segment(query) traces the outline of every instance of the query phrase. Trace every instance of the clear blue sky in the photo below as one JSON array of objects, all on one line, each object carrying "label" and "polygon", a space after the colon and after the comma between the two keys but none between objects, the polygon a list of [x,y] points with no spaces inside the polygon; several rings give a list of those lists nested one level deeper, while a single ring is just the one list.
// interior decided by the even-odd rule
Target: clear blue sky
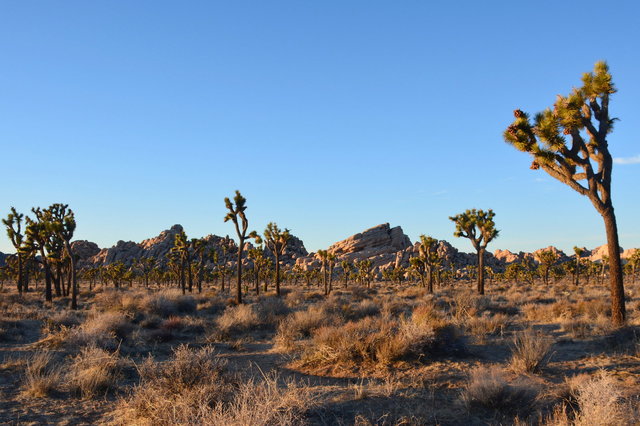
[{"label": "clear blue sky", "polygon": [[[550,2],[300,1],[174,2],[154,1],[124,1],[0,2],[0,143],[2,150],[0,212],[4,217],[12,204],[21,211],[58,202],[69,203],[78,219],[77,237],[109,247],[120,239],[138,241],[180,222],[191,238],[208,234],[233,235],[232,225],[223,223],[224,199],[239,188],[248,200],[250,227],[262,231],[269,220],[291,229],[313,251],[381,222],[401,226],[414,242],[422,232],[449,241],[466,251],[472,251],[468,241],[455,239],[449,216],[469,208],[494,208],[501,235],[489,249],[532,250],[552,244],[569,251],[574,244],[591,247],[605,243],[603,222],[587,200],[542,172],[529,170],[530,158],[504,143],[501,135],[517,107],[533,113],[552,104],[557,93],[568,93],[597,60],[607,59],[619,91],[612,100],[612,114],[622,119],[609,139],[613,156],[632,160],[615,166],[613,190],[622,247],[640,247],[638,129],[640,89],[640,8],[636,2]],[[12,251],[5,236],[0,237],[0,251]]]}]

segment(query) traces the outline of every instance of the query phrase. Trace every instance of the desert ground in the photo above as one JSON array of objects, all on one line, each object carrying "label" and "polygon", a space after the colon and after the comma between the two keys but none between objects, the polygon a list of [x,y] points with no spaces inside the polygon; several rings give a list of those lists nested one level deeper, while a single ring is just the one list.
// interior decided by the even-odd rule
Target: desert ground
[{"label": "desert ground", "polygon": [[620,425],[640,423],[640,284],[627,282],[628,326],[616,329],[610,327],[608,288],[595,282],[576,286],[571,283],[488,283],[486,296],[476,295],[472,281],[459,280],[436,288],[433,295],[414,283],[375,282],[368,288],[352,282],[346,289],[340,282],[328,297],[317,284],[284,285],[281,298],[275,297],[272,290],[257,297],[248,291],[243,305],[235,305],[230,294],[206,284],[202,292],[184,295],[176,288],[99,286],[90,292],[83,283],[78,311],[69,310],[66,297],[47,305],[39,291],[20,296],[6,285],[0,296],[0,421],[4,424],[102,424],[349,425],[442,424]]}]

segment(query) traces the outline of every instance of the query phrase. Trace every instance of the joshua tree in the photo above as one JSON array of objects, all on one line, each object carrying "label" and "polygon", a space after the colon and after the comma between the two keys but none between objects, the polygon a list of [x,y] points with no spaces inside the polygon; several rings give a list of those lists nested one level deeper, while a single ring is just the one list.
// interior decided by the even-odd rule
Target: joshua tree
[{"label": "joshua tree", "polygon": [[364,285],[365,284],[370,289],[371,281],[373,279],[373,275],[372,262],[370,259],[364,259],[366,260],[357,261],[356,266],[358,270],[358,277]]},{"label": "joshua tree", "polygon": [[522,151],[533,155],[532,169],[536,170],[541,168],[554,178],[564,183],[582,195],[587,196],[603,219],[606,232],[610,266],[610,286],[612,310],[612,322],[617,325],[622,325],[626,318],[624,292],[617,225],[611,195],[611,181],[613,162],[608,147],[607,135],[612,132],[615,119],[609,118],[609,97],[616,92],[607,64],[603,62],[596,62],[593,73],[585,73],[582,77],[582,87],[575,89],[567,96],[558,96],[553,108],[536,114],[533,125],[527,114],[518,109],[514,111],[515,120],[504,133],[504,140]]},{"label": "joshua tree", "polygon": [[448,218],[455,223],[456,227],[454,234],[455,237],[464,237],[469,239],[476,250],[478,259],[477,276],[477,289],[479,294],[484,295],[484,255],[488,243],[497,237],[499,232],[495,227],[494,218],[495,214],[490,208],[486,213],[482,210],[471,209],[455,216]]},{"label": "joshua tree", "polygon": [[579,284],[579,278],[580,262],[581,258],[585,251],[585,250],[586,249],[575,246],[573,248],[575,254],[576,260],[575,259],[574,278],[574,283],[577,287]]},{"label": "joshua tree", "polygon": [[635,283],[636,277],[636,272],[640,263],[640,249],[635,249],[633,253],[629,259],[629,264],[631,265],[632,273],[631,272],[632,278],[632,282]]},{"label": "joshua tree", "polygon": [[253,266],[255,283],[255,287],[256,295],[259,295],[260,290],[259,285],[262,270],[266,265],[264,254],[262,247],[258,246],[259,247],[253,248],[248,250],[248,257],[253,260]]},{"label": "joshua tree", "polygon": [[325,296],[329,294],[328,279],[327,280],[328,258],[329,252],[326,250],[318,250],[317,254],[321,261],[321,267],[323,275],[323,280],[324,292]]},{"label": "joshua tree", "polygon": [[548,283],[549,273],[553,265],[555,265],[558,260],[558,255],[551,250],[543,250],[543,251],[536,253],[536,257],[541,266],[541,270],[544,284],[547,285]]},{"label": "joshua tree", "polygon": [[353,264],[347,260],[343,260],[339,263],[342,268],[343,274],[344,287],[347,288],[348,286],[349,275],[353,269]]},{"label": "joshua tree", "polygon": [[438,240],[429,236],[420,235],[421,242],[418,259],[424,264],[424,273],[426,274],[428,291],[429,293],[433,293],[433,279],[434,269],[440,261],[437,251],[438,245]]},{"label": "joshua tree", "polygon": [[[180,286],[182,290],[182,294],[185,294],[185,270],[189,269],[189,277],[191,278],[191,272],[189,266],[190,262],[189,245],[187,241],[187,237],[184,231],[176,232],[174,239],[174,244],[170,251],[171,254],[174,255],[177,262],[180,267],[179,270],[179,274]],[[190,286],[189,290],[191,291],[191,279],[190,281]]]},{"label": "joshua tree", "polygon": [[[17,212],[15,208],[11,206],[11,210],[6,219],[2,219],[3,224],[6,226],[7,235],[16,250],[17,264],[17,288],[19,293],[22,294],[24,282],[24,260],[29,251],[22,233],[22,226],[24,215]],[[26,287],[24,291],[28,290]]]},{"label": "joshua tree", "polygon": [[27,244],[31,250],[40,252],[40,260],[43,266],[45,274],[45,299],[48,303],[52,301],[52,275],[50,257],[48,250],[52,246],[49,244],[51,231],[50,233],[51,224],[45,217],[40,208],[31,210],[35,213],[36,220],[26,217],[27,226],[25,232],[27,239]]},{"label": "joshua tree", "polygon": [[237,272],[236,301],[237,305],[242,303],[242,255],[246,239],[259,237],[255,231],[253,231],[247,234],[248,226],[248,221],[245,214],[246,206],[246,200],[237,189],[233,203],[229,198],[225,198],[225,206],[229,211],[224,218],[224,222],[231,220],[234,224],[238,237]]},{"label": "joshua tree", "polygon": [[269,222],[265,230],[264,235],[265,243],[273,254],[275,259],[275,273],[276,295],[280,298],[280,258],[283,254],[291,237],[290,233],[288,229],[280,230],[278,226],[273,222]]},{"label": "joshua tree", "polygon": [[70,265],[71,291],[72,298],[71,303],[71,309],[77,309],[77,287],[76,266],[75,257],[72,251],[70,242],[73,236],[76,226],[75,216],[73,211],[69,209],[67,204],[55,204],[49,207],[52,214],[52,231],[64,242],[64,246]]}]

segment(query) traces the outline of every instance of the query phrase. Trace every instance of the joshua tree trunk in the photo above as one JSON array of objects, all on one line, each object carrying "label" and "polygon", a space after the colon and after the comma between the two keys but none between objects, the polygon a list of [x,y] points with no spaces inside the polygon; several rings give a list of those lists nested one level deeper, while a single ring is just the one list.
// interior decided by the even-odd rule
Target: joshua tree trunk
[{"label": "joshua tree trunk", "polygon": [[427,283],[428,291],[429,293],[433,293],[433,274],[431,266],[429,266],[426,268],[427,278]]},{"label": "joshua tree trunk", "polygon": [[279,255],[277,251],[274,253],[275,259],[275,274],[276,274],[275,278],[276,294],[277,297],[280,297],[281,294],[280,289],[280,272]]},{"label": "joshua tree trunk", "polygon": [[188,289],[191,294],[193,289],[193,284],[192,269],[190,264],[187,264],[188,282]]},{"label": "joshua tree trunk", "polygon": [[606,231],[609,257],[610,277],[611,304],[612,314],[612,320],[615,325],[620,325],[624,324],[626,316],[624,296],[624,291],[622,271],[620,256],[620,250],[618,237],[617,224],[613,208],[611,205],[608,209],[601,213],[603,217]]},{"label": "joshua tree trunk", "polygon": [[69,274],[71,286],[71,294],[72,298],[71,303],[71,309],[76,311],[77,307],[77,278],[76,274],[75,261],[71,248],[69,241],[65,241],[65,247],[69,256],[70,260],[70,269]]},{"label": "joshua tree trunk", "polygon": [[239,242],[237,258],[237,275],[236,298],[236,302],[238,305],[242,304],[242,290],[241,286],[242,276],[242,268],[241,264],[242,260],[242,253],[244,246],[244,240],[240,238]]},{"label": "joshua tree trunk", "polygon": [[484,295],[484,255],[485,249],[481,247],[478,251],[478,265],[477,290],[480,295]]},{"label": "joshua tree trunk", "polygon": [[43,263],[45,275],[45,300],[48,302],[52,302],[52,281],[51,272],[49,267],[44,257],[44,254],[42,254],[43,259]]},{"label": "joshua tree trunk", "polygon": [[183,296],[186,292],[185,280],[184,261],[180,270],[179,277],[179,281]]}]

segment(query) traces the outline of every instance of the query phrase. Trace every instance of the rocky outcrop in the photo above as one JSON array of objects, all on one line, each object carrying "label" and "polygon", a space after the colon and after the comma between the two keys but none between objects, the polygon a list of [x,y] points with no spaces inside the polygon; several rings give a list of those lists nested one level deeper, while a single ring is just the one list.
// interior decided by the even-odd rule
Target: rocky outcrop
[{"label": "rocky outcrop", "polygon": [[[309,255],[309,254],[304,245],[302,240],[292,235],[289,240],[286,247],[284,252],[280,259],[283,264],[288,265],[294,265],[299,258],[303,258]],[[265,246],[265,256],[275,259],[269,248]]]},{"label": "rocky outcrop", "polygon": [[[400,226],[392,228],[386,223],[368,229],[360,233],[354,235],[346,239],[335,243],[328,248],[328,251],[336,255],[338,263],[344,260],[351,262],[359,261],[367,259],[371,261],[374,268],[383,269],[398,262],[398,257],[402,258],[404,255],[404,251],[413,247],[411,242],[408,236],[404,234]],[[305,257],[298,258],[296,263],[304,269],[316,268],[321,263],[314,252],[310,255]]]},{"label": "rocky outcrop", "polygon": [[534,260],[539,263],[540,263],[539,259],[539,255],[543,252],[545,251],[549,251],[553,253],[557,256],[557,263],[563,263],[570,260],[571,258],[565,254],[562,250],[560,250],[553,246],[547,246],[549,247],[539,249],[533,252]]}]

